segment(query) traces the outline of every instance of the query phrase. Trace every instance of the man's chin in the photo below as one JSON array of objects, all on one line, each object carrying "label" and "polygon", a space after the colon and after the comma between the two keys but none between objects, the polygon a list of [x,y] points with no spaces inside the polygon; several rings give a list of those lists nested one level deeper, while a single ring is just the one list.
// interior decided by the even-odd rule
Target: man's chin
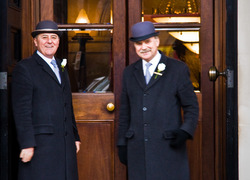
[{"label": "man's chin", "polygon": [[142,59],[146,59],[145,60],[150,58],[151,57],[150,54],[141,54],[140,58],[141,57]]},{"label": "man's chin", "polygon": [[46,51],[45,54],[49,56],[52,56],[50,55],[54,56],[55,52],[56,51],[52,50],[50,51]]}]

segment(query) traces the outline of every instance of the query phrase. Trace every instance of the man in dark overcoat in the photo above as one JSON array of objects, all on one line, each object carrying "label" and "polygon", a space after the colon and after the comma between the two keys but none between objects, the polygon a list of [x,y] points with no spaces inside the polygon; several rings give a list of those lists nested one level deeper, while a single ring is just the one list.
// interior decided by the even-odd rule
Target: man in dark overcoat
[{"label": "man in dark overcoat", "polygon": [[[127,165],[128,171],[128,180],[190,180],[189,171],[188,158],[186,148],[186,140],[192,138],[197,125],[199,112],[197,98],[189,77],[189,70],[186,64],[180,61],[165,56],[162,52],[158,51],[160,41],[152,23],[147,21],[135,24],[132,28],[132,37],[129,39],[134,42],[135,51],[141,59],[125,68],[123,75],[123,84],[121,96],[121,100],[119,121],[118,144],[117,142],[119,157],[121,162]],[[183,120],[182,117],[181,108],[183,111]]]},{"label": "man in dark overcoat", "polygon": [[62,61],[54,57],[59,46],[59,42],[62,32],[58,30],[57,24],[52,21],[41,21],[32,33],[34,39],[34,43],[37,49],[32,56],[20,61],[16,66],[13,72],[12,85],[12,99],[14,116],[17,132],[17,136],[21,151],[20,156],[18,179],[21,180],[78,180],[76,153],[80,150],[80,140],[77,129],[73,111],[71,89],[67,71],[65,66],[67,61]]}]

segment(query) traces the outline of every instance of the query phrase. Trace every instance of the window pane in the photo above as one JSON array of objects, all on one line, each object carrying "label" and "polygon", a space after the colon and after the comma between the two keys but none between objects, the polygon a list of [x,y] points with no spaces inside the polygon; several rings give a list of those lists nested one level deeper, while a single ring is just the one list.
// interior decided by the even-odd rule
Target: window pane
[{"label": "window pane", "polygon": [[144,21],[148,21],[160,23],[178,23],[176,22],[182,23],[191,22],[196,23],[200,23],[200,0],[153,0],[155,1],[149,0],[143,0],[142,3],[142,17]]},{"label": "window pane", "polygon": [[112,23],[111,16],[112,12],[111,11],[111,0],[68,0],[67,19],[67,23]]},{"label": "window pane", "polygon": [[68,63],[67,65],[71,82],[72,92],[102,92],[111,91],[111,87],[110,84],[111,80],[111,76],[112,52],[112,34],[109,30],[97,31],[94,30],[90,31],[68,31],[65,39],[61,38],[61,45],[65,47],[67,44],[67,51]]},{"label": "window pane", "polygon": [[199,31],[181,31],[183,30],[175,31],[169,31],[161,30],[159,34],[160,42],[159,50],[161,50],[164,54],[168,56],[179,60],[185,62],[188,66],[190,70],[190,77],[195,90],[200,90],[200,71],[201,67],[200,66],[199,45]]}]

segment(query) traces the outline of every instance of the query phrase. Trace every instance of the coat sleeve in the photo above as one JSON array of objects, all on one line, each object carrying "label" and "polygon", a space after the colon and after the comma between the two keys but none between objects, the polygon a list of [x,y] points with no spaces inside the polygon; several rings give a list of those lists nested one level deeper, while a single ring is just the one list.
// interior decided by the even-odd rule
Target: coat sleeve
[{"label": "coat sleeve", "polygon": [[33,87],[32,83],[31,76],[27,68],[21,65],[23,64],[18,64],[15,68],[13,72],[12,81],[12,97],[13,111],[15,123],[17,131],[17,135],[19,144],[21,149],[32,147],[35,147],[36,145],[34,134],[34,131],[32,123],[32,105]]},{"label": "coat sleeve", "polygon": [[[70,94],[71,102],[71,114],[72,118],[71,116],[72,122],[72,126],[75,139],[75,141],[80,141],[80,137],[78,133],[78,130],[76,124],[74,113],[72,101],[72,94]],[[66,68],[65,72],[66,76],[66,78],[65,78],[70,88],[70,81],[67,68]],[[71,90],[70,91],[71,93]]]},{"label": "coat sleeve", "polygon": [[74,114],[73,109],[73,105],[71,104],[72,118],[73,134],[74,132],[75,141],[80,141],[80,137],[78,133],[78,129],[77,128]]},{"label": "coat sleeve", "polygon": [[183,116],[184,120],[182,125],[181,128],[183,130],[190,134],[192,136],[193,136],[198,122],[199,111],[199,107],[196,94],[195,95],[194,89],[189,77],[189,70],[187,66],[184,66],[184,67],[183,71],[178,71],[181,73],[179,77],[178,84],[178,96],[180,100],[181,106],[183,110]]},{"label": "coat sleeve", "polygon": [[125,68],[123,75],[122,92],[121,91],[120,104],[119,118],[118,135],[118,139],[117,146],[122,146],[126,145],[126,140],[125,135],[128,129],[130,120],[130,109],[129,100],[127,92],[127,87],[126,80],[127,76],[126,74],[126,70]]}]

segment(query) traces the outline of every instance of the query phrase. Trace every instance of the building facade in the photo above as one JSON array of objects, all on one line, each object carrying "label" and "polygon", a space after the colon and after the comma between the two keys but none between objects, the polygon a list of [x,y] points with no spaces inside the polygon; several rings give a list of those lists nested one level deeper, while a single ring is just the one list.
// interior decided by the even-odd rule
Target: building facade
[{"label": "building facade", "polygon": [[138,59],[134,51],[133,44],[129,41],[131,27],[134,23],[142,21],[150,21],[154,23],[161,39],[160,49],[165,55],[184,61],[190,67],[191,79],[199,102],[200,110],[199,121],[193,142],[188,140],[188,148],[190,164],[191,180],[247,179],[248,175],[247,161],[249,145],[248,140],[248,106],[248,68],[249,64],[247,54],[248,30],[249,26],[247,22],[248,12],[247,8],[250,3],[243,0],[193,0],[187,1],[179,0],[90,0],[21,0],[2,0],[0,4],[2,8],[0,19],[1,28],[0,39],[1,46],[0,69],[0,135],[0,163],[1,167],[0,180],[15,179],[17,171],[18,148],[12,114],[10,93],[12,69],[18,61],[31,55],[35,51],[30,34],[40,20],[53,20],[58,23],[60,29],[64,31],[57,56],[68,59],[68,67],[71,84],[74,109],[78,128],[82,141],[81,151],[78,155],[79,179],[126,180],[126,167],[120,163],[118,158],[116,144],[122,73],[124,68]]}]

